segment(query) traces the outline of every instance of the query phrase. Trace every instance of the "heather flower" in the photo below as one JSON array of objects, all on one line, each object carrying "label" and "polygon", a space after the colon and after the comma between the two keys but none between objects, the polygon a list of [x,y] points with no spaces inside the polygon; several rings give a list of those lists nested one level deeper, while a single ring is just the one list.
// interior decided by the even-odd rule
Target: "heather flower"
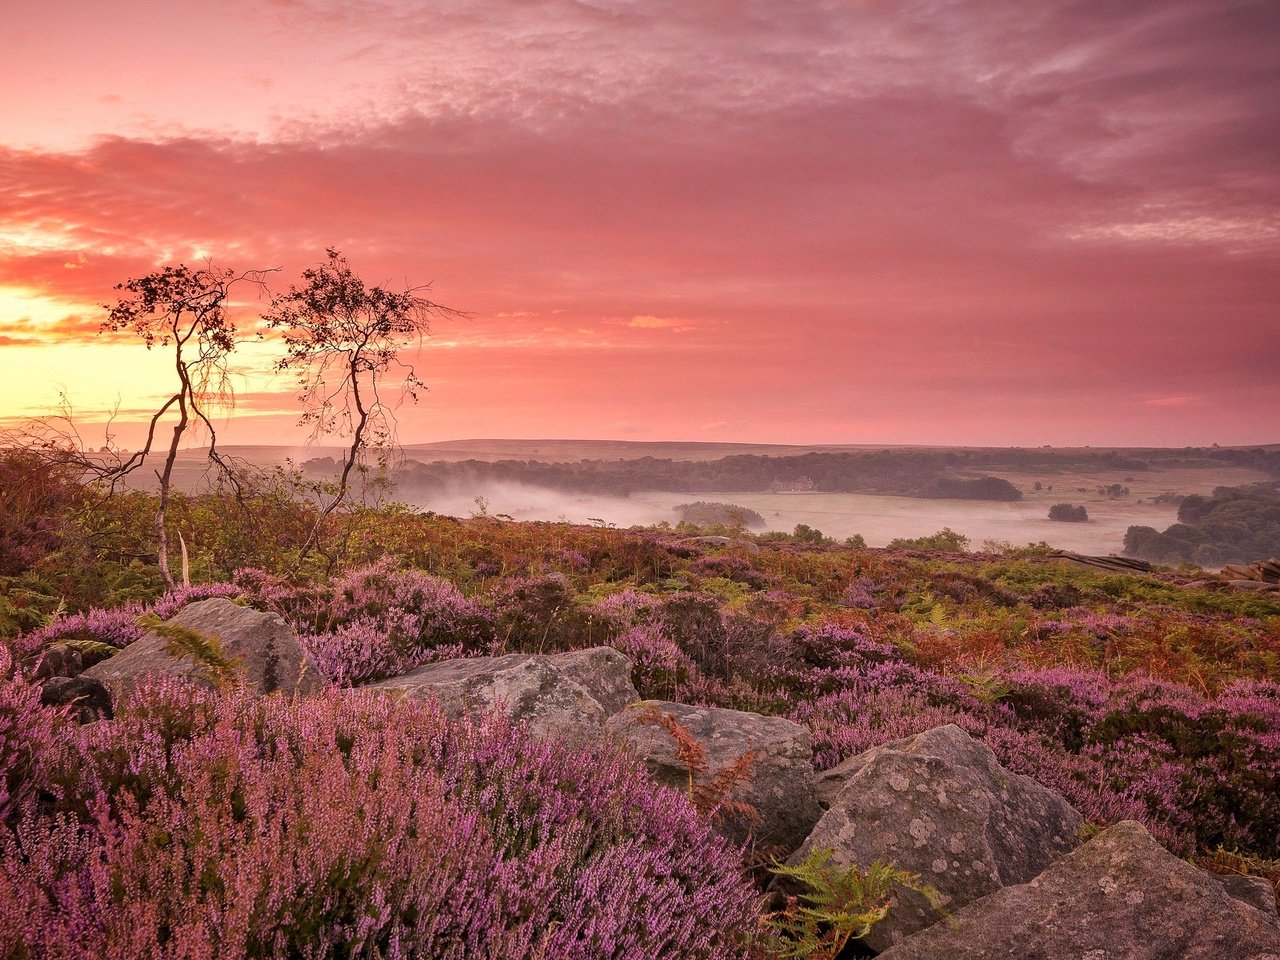
[{"label": "heather flower", "polygon": [[450,582],[415,570],[393,570],[387,561],[350,572],[335,584],[327,596],[313,596],[310,605],[298,603],[275,604],[294,624],[321,671],[333,681],[345,685],[354,685],[401,674],[430,661],[466,656],[480,648],[487,629],[487,617],[482,607],[466,597]]},{"label": "heather flower", "polygon": [[428,956],[450,960],[483,956],[593,958],[743,958],[759,904],[734,851],[709,830],[683,796],[649,786],[635,761],[619,754],[532,740],[499,714],[477,725],[449,724],[432,708],[370,694],[331,692],[303,701],[216,694],[165,684],[142,691],[121,716],[85,738],[84,779],[77,789],[84,825],[59,817],[27,821],[0,839],[0,954],[94,957]]},{"label": "heather flower", "polygon": [[658,599],[652,595],[631,589],[625,589],[608,595],[585,608],[588,613],[619,627],[625,628],[651,621],[654,613],[659,605]]},{"label": "heather flower", "polygon": [[26,681],[16,669],[11,651],[5,641],[0,641],[0,824],[14,818],[39,791],[50,786],[50,775],[65,715],[62,711],[41,706],[39,685]]},{"label": "heather flower", "polygon": [[122,648],[142,637],[146,633],[138,620],[150,614],[167,620],[189,603],[213,597],[239,597],[243,590],[233,583],[209,583],[177,588],[149,604],[134,602],[110,609],[92,608],[88,610],[65,614],[48,625],[21,638],[22,649],[29,651],[39,650],[57,641],[70,639],[94,641]]}]

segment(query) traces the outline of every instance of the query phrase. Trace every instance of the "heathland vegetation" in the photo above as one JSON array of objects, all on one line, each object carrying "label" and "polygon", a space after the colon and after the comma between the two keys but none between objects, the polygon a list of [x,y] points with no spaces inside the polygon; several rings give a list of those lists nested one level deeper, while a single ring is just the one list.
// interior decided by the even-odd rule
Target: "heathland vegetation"
[{"label": "heathland vegetation", "polygon": [[[1174,852],[1217,870],[1276,878],[1280,846],[1280,596],[1236,592],[1202,574],[1116,575],[1052,563],[1046,550],[992,545],[975,555],[954,534],[877,551],[811,536],[753,538],[738,526],[698,543],[679,531],[458,519],[354,502],[328,512],[279,473],[201,494],[172,493],[166,520],[189,547],[188,584],[170,590],[156,561],[153,494],[134,491],[109,495],[26,450],[2,454],[0,610],[0,945],[7,956],[419,956],[726,957],[828,955],[831,911],[759,920],[769,849],[731,846],[716,834],[708,795],[659,787],[614,746],[536,741],[497,714],[477,724],[449,721],[433,708],[361,691],[365,685],[441,659],[612,646],[631,659],[640,696],[786,717],[808,732],[817,769],[827,770],[871,747],[950,723],[985,741],[1005,766],[1061,793],[1095,829],[1133,818]],[[160,619],[201,597],[224,597],[283,617],[331,686],[306,698],[252,697],[228,680],[212,686],[159,681],[116,699],[113,718],[80,725],[76,707],[58,706],[50,662],[86,664],[121,655]],[[809,877],[858,896],[844,916],[875,918],[888,886],[812,870]]]}]

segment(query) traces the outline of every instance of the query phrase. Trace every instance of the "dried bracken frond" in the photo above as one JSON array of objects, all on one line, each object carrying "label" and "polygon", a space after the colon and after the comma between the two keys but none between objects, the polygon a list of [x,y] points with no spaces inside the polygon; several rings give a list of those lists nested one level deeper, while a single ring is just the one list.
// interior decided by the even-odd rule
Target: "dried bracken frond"
[{"label": "dried bracken frond", "polygon": [[758,810],[748,802],[731,799],[731,795],[740,784],[750,779],[756,753],[750,750],[723,766],[708,779],[704,780],[709,768],[707,750],[688,729],[674,717],[655,706],[649,705],[638,711],[632,722],[640,725],[647,724],[662,727],[676,746],[676,760],[686,771],[688,780],[687,793],[688,798],[701,815],[713,819],[735,818],[750,822],[758,820]]}]

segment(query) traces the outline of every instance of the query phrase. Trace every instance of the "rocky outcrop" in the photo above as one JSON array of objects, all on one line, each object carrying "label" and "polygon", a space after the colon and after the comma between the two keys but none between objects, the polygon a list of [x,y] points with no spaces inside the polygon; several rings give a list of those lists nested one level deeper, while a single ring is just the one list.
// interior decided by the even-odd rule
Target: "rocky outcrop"
[{"label": "rocky outcrop", "polygon": [[1280,584],[1270,582],[1248,579],[1233,579],[1225,581],[1227,586],[1237,590],[1266,593],[1271,593],[1280,592]]},{"label": "rocky outcrop", "polygon": [[[831,805],[790,863],[800,862],[811,850],[830,847],[834,850],[833,864],[867,866],[878,860],[920,875],[939,894],[939,906],[952,911],[1007,885],[1027,882],[1078,842],[1083,819],[1063,798],[1033,781],[1001,768],[990,748],[951,724],[859,754],[824,775],[822,791]],[[887,917],[873,928],[866,941],[878,951],[940,919],[941,914],[922,893],[901,889]]]},{"label": "rocky outcrop", "polygon": [[1166,852],[1136,821],[1119,823],[1052,865],[1029,883],[1002,888],[880,955],[882,960],[1041,960],[1173,960],[1278,960],[1280,956],[1280,926],[1269,916],[1231,895],[1218,879]]},{"label": "rocky outcrop", "polygon": [[1247,566],[1241,565],[1226,565],[1222,569],[1220,574],[1233,584],[1246,582],[1259,583],[1280,586],[1280,560],[1271,559],[1264,561],[1259,561]]},{"label": "rocky outcrop", "polygon": [[152,630],[120,652],[83,672],[83,678],[103,681],[117,699],[129,693],[148,674],[179,677],[202,683],[214,682],[210,666],[192,654],[181,652],[182,644],[174,640],[185,630],[207,641],[215,641],[221,656],[231,661],[234,673],[249,689],[262,693],[306,694],[322,687],[325,681],[291,629],[279,616],[237,605],[224,598],[212,598],[189,604],[164,624],[178,629],[165,636]]},{"label": "rocky outcrop", "polygon": [[644,760],[651,775],[660,782],[685,791],[688,787],[688,767],[677,758],[677,745],[665,728],[644,720],[644,713],[651,708],[671,717],[706,750],[706,780],[750,751],[753,758],[746,777],[728,793],[728,799],[750,805],[756,812],[756,818],[725,817],[716,822],[719,830],[737,843],[752,838],[759,847],[783,855],[797,848],[820,818],[809,731],[786,719],[727,709],[700,707],[662,701],[642,701],[619,714],[608,722],[607,729]]},{"label": "rocky outcrop", "polygon": [[41,705],[55,707],[70,706],[70,716],[82,723],[89,723],[102,719],[113,718],[113,704],[110,692],[101,681],[84,677],[51,676],[41,683]]},{"label": "rocky outcrop", "polygon": [[506,656],[459,659],[427,664],[401,676],[367,685],[361,689],[375,689],[436,702],[447,715],[478,718],[501,704],[514,719],[526,723],[534,735],[583,739],[601,736],[606,720],[639,697],[631,681],[632,661],[611,647],[599,647],[556,655],[511,654]]},{"label": "rocky outcrop", "polygon": [[1136,558],[1113,555],[1103,556],[1090,556],[1063,550],[1054,550],[1042,559],[1046,562],[1059,562],[1071,565],[1095,568],[1114,573],[1148,573],[1154,569],[1151,563]]}]

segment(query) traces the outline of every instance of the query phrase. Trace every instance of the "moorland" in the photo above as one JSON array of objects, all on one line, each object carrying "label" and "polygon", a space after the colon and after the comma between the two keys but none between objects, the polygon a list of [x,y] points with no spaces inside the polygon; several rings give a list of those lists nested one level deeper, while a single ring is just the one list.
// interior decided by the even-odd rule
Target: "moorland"
[{"label": "moorland", "polygon": [[[1005,769],[1054,791],[1083,816],[1086,838],[1120,821],[1135,821],[1177,857],[1222,874],[1280,880],[1280,593],[1238,589],[1226,578],[1189,566],[1118,574],[1067,563],[1046,545],[969,544],[953,535],[899,540],[884,549],[835,540],[808,526],[784,533],[674,523],[634,528],[442,515],[396,501],[356,502],[322,518],[300,475],[243,474],[238,488],[173,493],[166,522],[185,553],[181,583],[167,588],[154,549],[156,495],[144,490],[104,491],[25,450],[4,452],[0,575],[0,951],[9,956],[831,957],[888,909],[891,883],[876,872],[808,873],[846,899],[780,918],[766,908],[765,888],[787,849],[725,840],[717,822],[732,800],[736,774],[700,768],[697,743],[685,747],[689,789],[661,787],[612,742],[546,742],[498,714],[459,722],[427,703],[380,695],[374,685],[438,662],[521,654],[545,656],[609,646],[628,658],[638,697],[784,719],[803,732],[820,775],[872,749],[951,724],[987,745]],[[308,696],[253,696],[216,641],[163,624],[188,604],[210,597],[281,617],[324,682]],[[88,675],[148,642],[197,665],[196,682],[164,677],[100,696]],[[1193,452],[1163,464],[1113,466],[1136,478],[1204,459],[1236,469],[1272,468],[1274,454]]]}]

